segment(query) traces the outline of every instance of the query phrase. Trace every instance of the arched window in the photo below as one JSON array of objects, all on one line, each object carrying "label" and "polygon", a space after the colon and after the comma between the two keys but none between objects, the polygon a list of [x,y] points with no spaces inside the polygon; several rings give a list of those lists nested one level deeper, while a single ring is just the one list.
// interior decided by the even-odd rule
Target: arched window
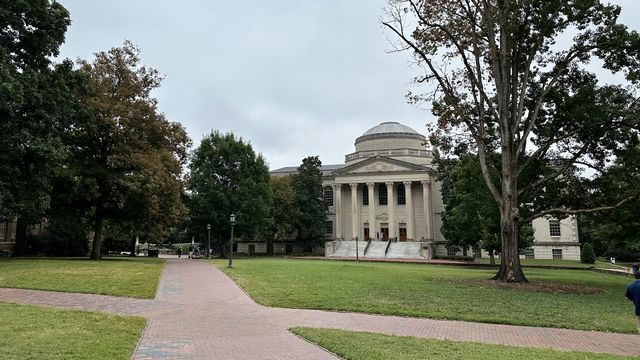
[{"label": "arched window", "polygon": [[405,188],[403,184],[399,184],[397,187],[397,204],[400,205],[405,205],[406,203],[406,195]]},{"label": "arched window", "polygon": [[379,203],[381,205],[387,205],[387,189],[385,185],[383,184],[378,187]]},{"label": "arched window", "polygon": [[362,205],[369,205],[369,200],[368,187],[367,185],[363,185],[362,190]]},{"label": "arched window", "polygon": [[329,186],[325,186],[324,189],[324,199],[327,204],[327,206],[333,206],[333,188]]}]

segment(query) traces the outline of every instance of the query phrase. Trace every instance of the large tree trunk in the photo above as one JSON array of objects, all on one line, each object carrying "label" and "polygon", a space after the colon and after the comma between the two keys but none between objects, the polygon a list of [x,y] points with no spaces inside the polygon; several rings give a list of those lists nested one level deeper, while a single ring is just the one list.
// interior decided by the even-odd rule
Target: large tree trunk
[{"label": "large tree trunk", "polygon": [[490,265],[495,265],[495,255],[494,250],[490,250],[489,252],[490,260]]},{"label": "large tree trunk", "polygon": [[524,283],[528,282],[524,274],[520,263],[518,241],[519,232],[518,213],[517,205],[508,202],[505,207],[501,212],[501,235],[502,239],[501,262],[499,271],[494,278],[495,280],[512,283]]},{"label": "large tree trunk", "polygon": [[25,256],[29,254],[29,248],[27,242],[28,223],[24,219],[18,218],[16,224],[16,235],[13,252],[12,251],[12,256]]},{"label": "large tree trunk", "polygon": [[104,209],[101,203],[96,206],[95,220],[94,225],[94,237],[91,255],[90,259],[95,260],[102,260],[102,255],[101,251],[102,245],[103,220],[103,213]]}]

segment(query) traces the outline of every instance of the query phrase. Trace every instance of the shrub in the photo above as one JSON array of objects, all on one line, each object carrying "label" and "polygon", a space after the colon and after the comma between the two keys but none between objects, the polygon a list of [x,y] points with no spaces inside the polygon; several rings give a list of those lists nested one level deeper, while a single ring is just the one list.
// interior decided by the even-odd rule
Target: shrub
[{"label": "shrub", "polygon": [[594,264],[596,260],[596,257],[594,249],[591,243],[587,243],[582,246],[581,253],[581,262],[583,263],[590,264]]}]

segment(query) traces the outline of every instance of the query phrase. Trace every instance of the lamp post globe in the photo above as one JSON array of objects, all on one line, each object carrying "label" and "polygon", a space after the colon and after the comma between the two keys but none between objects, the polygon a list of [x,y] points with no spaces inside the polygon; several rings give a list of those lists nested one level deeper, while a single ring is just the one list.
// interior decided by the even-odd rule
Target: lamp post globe
[{"label": "lamp post globe", "polygon": [[230,216],[231,233],[230,235],[229,256],[228,268],[232,268],[233,266],[233,256],[232,258],[233,249],[234,227],[236,218],[235,214],[232,213]]}]

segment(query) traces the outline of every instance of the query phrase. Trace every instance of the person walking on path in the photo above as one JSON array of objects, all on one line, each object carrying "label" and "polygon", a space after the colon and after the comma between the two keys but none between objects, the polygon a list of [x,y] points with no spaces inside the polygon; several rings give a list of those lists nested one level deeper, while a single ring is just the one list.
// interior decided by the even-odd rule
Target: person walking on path
[{"label": "person walking on path", "polygon": [[182,248],[180,247],[178,247],[177,254],[178,254],[178,258],[181,258],[182,252]]},{"label": "person walking on path", "polygon": [[625,297],[633,302],[635,306],[635,311],[638,330],[640,334],[640,272],[634,272],[634,276],[636,280],[628,286],[625,295]]}]

